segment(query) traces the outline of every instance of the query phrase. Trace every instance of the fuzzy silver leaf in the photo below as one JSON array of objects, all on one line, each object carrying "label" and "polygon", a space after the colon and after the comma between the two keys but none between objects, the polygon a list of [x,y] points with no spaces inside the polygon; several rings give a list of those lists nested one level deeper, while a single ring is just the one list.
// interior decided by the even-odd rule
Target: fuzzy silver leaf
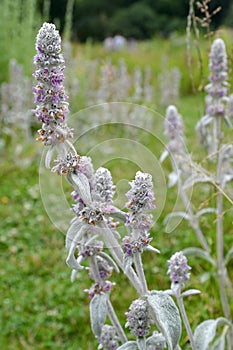
[{"label": "fuzzy silver leaf", "polygon": [[164,336],[160,333],[155,331],[151,337],[147,338],[146,343],[147,347],[152,347],[152,349],[157,349],[158,345],[159,346],[164,348],[166,343],[165,340]]},{"label": "fuzzy silver leaf", "polygon": [[145,337],[137,337],[137,341],[138,349],[141,350],[146,350],[146,341]]},{"label": "fuzzy silver leaf", "polygon": [[124,344],[117,348],[117,350],[138,350],[138,346],[136,342],[134,341],[129,341],[125,343]]},{"label": "fuzzy silver leaf", "polygon": [[87,206],[91,206],[92,204],[92,200],[90,191],[90,187],[89,182],[87,178],[84,174],[80,173],[78,175],[73,173],[72,173],[70,177],[71,177],[72,183],[77,190],[80,196],[83,201]]},{"label": "fuzzy silver leaf", "polygon": [[117,265],[113,259],[106,253],[102,251],[102,253],[101,251],[98,255],[103,258],[108,262],[110,266],[112,266],[117,273],[121,272],[120,271]]},{"label": "fuzzy silver leaf", "polygon": [[184,190],[186,190],[191,187],[198,183],[208,182],[210,183],[214,183],[214,179],[212,177],[208,176],[203,173],[204,174],[199,173],[201,174],[195,174],[187,179],[184,184],[183,187]]},{"label": "fuzzy silver leaf", "polygon": [[123,260],[123,270],[126,275],[129,269],[132,265],[133,261],[133,256],[126,254],[125,253]]},{"label": "fuzzy silver leaf", "polygon": [[175,349],[179,342],[181,334],[181,320],[178,309],[175,304],[173,300],[170,296],[165,293],[161,291],[150,291],[146,296],[147,301],[148,301],[152,318],[154,319],[157,326],[164,336],[166,340],[169,350]]},{"label": "fuzzy silver leaf", "polygon": [[202,292],[200,290],[194,289],[190,289],[186,291],[185,291],[180,295],[183,297],[184,297],[192,295],[200,294]]},{"label": "fuzzy silver leaf", "polygon": [[85,232],[87,232],[88,228],[88,226],[87,225],[83,225],[77,233],[73,239],[70,245],[67,258],[66,261],[67,265],[73,269],[78,270],[83,269],[83,266],[80,265],[78,261],[75,257],[74,254],[77,247],[77,245]]},{"label": "fuzzy silver leaf", "polygon": [[90,303],[90,314],[91,326],[92,330],[95,335],[95,336],[99,337],[101,333],[101,330],[105,322],[107,314],[107,295],[104,293],[99,293],[101,294],[96,294],[93,298]]},{"label": "fuzzy silver leaf", "polygon": [[208,350],[209,348],[210,343],[214,340],[216,333],[217,327],[223,325],[228,325],[232,327],[231,322],[226,319],[222,317],[220,317],[221,318],[207,320],[198,325],[194,333],[194,341],[196,346],[196,350]]},{"label": "fuzzy silver leaf", "polygon": [[221,335],[216,341],[213,346],[212,349],[213,350],[224,350],[225,348],[225,336],[223,335]]},{"label": "fuzzy silver leaf", "polygon": [[183,250],[184,255],[189,256],[194,256],[199,257],[209,262],[214,266],[216,265],[216,263],[214,259],[210,256],[209,252],[208,252],[203,249],[194,247],[189,247],[191,248],[187,248]]},{"label": "fuzzy silver leaf", "polygon": [[183,211],[178,211],[180,212],[174,212],[170,213],[167,215],[166,216],[164,220],[164,224],[166,225],[169,221],[172,218],[181,217],[183,219],[189,220],[190,218],[190,217],[187,213]]},{"label": "fuzzy silver leaf", "polygon": [[198,218],[203,215],[209,213],[215,213],[216,215],[216,209],[214,208],[205,208],[203,209],[202,209],[196,213],[196,217]]},{"label": "fuzzy silver leaf", "polygon": [[84,221],[77,219],[79,218],[75,218],[71,224],[71,225],[68,230],[66,236],[66,248],[69,252],[70,248],[70,247],[74,239],[74,238],[79,231],[80,231],[82,227],[84,227],[88,228],[88,223],[87,225]]},{"label": "fuzzy silver leaf", "polygon": [[51,161],[54,153],[54,146],[51,146],[47,152],[45,158],[45,166],[47,169],[51,169],[50,168]]}]

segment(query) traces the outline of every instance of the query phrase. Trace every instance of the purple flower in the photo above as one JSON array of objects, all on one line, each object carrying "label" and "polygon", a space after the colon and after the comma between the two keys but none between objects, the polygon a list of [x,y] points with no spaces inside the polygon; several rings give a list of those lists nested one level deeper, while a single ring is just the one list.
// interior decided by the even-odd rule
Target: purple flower
[{"label": "purple flower", "polygon": [[223,116],[224,118],[225,112],[225,107],[223,103],[225,97],[227,96],[228,88],[227,77],[228,79],[227,70],[227,58],[225,44],[222,39],[216,39],[213,43],[211,48],[209,64],[210,75],[209,78],[210,82],[205,88],[208,94],[209,94],[207,110],[206,111],[207,115],[214,117]]},{"label": "purple flower", "polygon": [[108,325],[104,325],[102,328],[100,337],[98,339],[99,344],[98,349],[112,350],[116,350],[118,347],[118,343],[115,328],[112,326]]},{"label": "purple flower", "polygon": [[149,334],[150,326],[150,320],[148,306],[146,301],[141,299],[136,299],[138,300],[133,301],[129,309],[130,311],[126,313],[127,318],[126,327],[129,327],[131,334],[132,334],[138,337],[143,337],[148,335]]},{"label": "purple flower", "polygon": [[127,193],[126,195],[129,201],[126,205],[130,212],[134,214],[136,214],[144,212],[155,208],[155,205],[153,205],[154,198],[154,194],[152,190],[153,188],[152,176],[149,174],[138,171],[135,176],[135,180],[134,180],[130,182],[131,188]]},{"label": "purple flower", "polygon": [[84,292],[88,293],[88,294],[91,300],[96,295],[102,293],[110,292],[112,287],[115,284],[109,281],[105,281],[104,283],[100,285],[99,283],[94,283],[91,287],[90,289],[85,289]]},{"label": "purple flower", "polygon": [[93,188],[92,193],[93,201],[99,202],[107,204],[112,203],[113,198],[115,191],[115,187],[113,184],[112,178],[111,174],[109,170],[102,167],[101,167],[95,172],[93,180]]},{"label": "purple flower", "polygon": [[[66,117],[69,111],[68,107],[67,96],[63,85],[64,77],[64,61],[63,57],[60,53],[61,49],[61,38],[54,24],[44,23],[37,35],[36,45],[37,53],[34,58],[34,63],[36,66],[36,70],[33,75],[38,84],[33,89],[35,97],[36,109],[33,111],[39,121],[43,123],[42,130],[47,130],[46,127],[50,126],[50,131],[53,131],[57,128],[57,136],[51,141],[53,145],[56,141],[61,142],[62,139],[72,138],[72,132],[64,132],[60,137],[60,131],[65,128],[64,125]],[[46,145],[51,145],[50,140],[48,141],[46,137],[39,137],[38,140],[40,140]],[[61,126],[61,128],[56,127]]]},{"label": "purple flower", "polygon": [[[106,260],[101,257],[97,255],[96,258],[97,266],[99,273],[99,274],[101,281],[106,281],[107,278],[111,277],[112,273],[113,267],[108,264],[107,260]],[[91,279],[94,280],[95,280],[95,276],[93,276],[92,271],[90,268],[90,272],[89,274]]]},{"label": "purple flower", "polygon": [[65,175],[73,173],[77,173],[79,170],[80,166],[79,162],[81,157],[78,155],[74,155],[70,153],[68,153],[65,158],[55,160],[56,165],[52,168],[51,172],[56,172],[60,175]]},{"label": "purple flower", "polygon": [[183,152],[184,144],[183,137],[184,139],[183,129],[184,131],[183,121],[182,117],[178,112],[176,107],[172,105],[169,105],[166,111],[166,117],[164,123],[164,133],[167,138],[168,138],[169,142],[167,146],[170,152],[179,154]]},{"label": "purple flower", "polygon": [[82,220],[88,223],[88,224],[95,225],[100,222],[104,220],[104,212],[102,212],[102,210],[98,208],[91,208],[87,206],[85,206],[81,211],[79,214],[79,216],[81,219]]},{"label": "purple flower", "polygon": [[103,242],[101,241],[95,240],[90,243],[91,244],[80,243],[79,248],[78,246],[79,254],[77,254],[83,258],[81,259],[84,259],[92,256],[97,255],[103,250]]},{"label": "purple flower", "polygon": [[59,125],[55,128],[53,128],[49,125],[44,124],[42,128],[38,130],[39,136],[37,139],[38,141],[42,141],[42,143],[46,146],[53,146],[59,143],[63,143],[66,139],[74,137],[73,136],[72,128],[71,130],[66,124]]},{"label": "purple flower", "polygon": [[183,253],[184,252],[176,252],[168,261],[168,272],[166,273],[170,274],[170,278],[172,282],[172,284],[179,284],[181,288],[183,288],[186,282],[189,281],[190,277],[190,273],[188,272],[191,268],[187,263],[187,259]]},{"label": "purple flower", "polygon": [[123,244],[123,248],[124,252],[128,255],[132,255],[139,252],[140,253],[142,253],[148,246],[152,239],[149,234],[148,232],[147,234],[141,235],[137,238],[139,239],[133,239],[127,236],[125,236],[122,240]]},{"label": "purple flower", "polygon": [[146,233],[151,228],[152,224],[152,215],[150,214],[143,214],[143,213],[136,215],[135,216],[132,212],[126,214],[126,226],[130,226],[133,230],[139,231],[142,233]]}]

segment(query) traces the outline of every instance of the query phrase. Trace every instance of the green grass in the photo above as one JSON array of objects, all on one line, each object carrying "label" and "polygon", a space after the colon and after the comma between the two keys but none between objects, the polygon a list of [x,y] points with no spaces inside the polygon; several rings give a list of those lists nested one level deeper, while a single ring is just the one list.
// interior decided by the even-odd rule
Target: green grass
[{"label": "green grass", "polygon": [[[33,143],[25,148],[20,160],[16,159],[14,147],[16,143],[8,146],[1,156],[2,165],[0,169],[1,186],[0,202],[2,219],[0,223],[0,267],[1,297],[0,320],[1,326],[0,340],[1,348],[5,350],[31,349],[80,350],[97,348],[97,342],[91,332],[89,323],[88,296],[82,291],[90,286],[90,281],[85,271],[79,273],[78,280],[71,285],[70,278],[71,269],[65,264],[66,254],[64,243],[64,234],[55,228],[49,219],[44,208],[40,194],[38,169],[40,164],[41,148]],[[169,289],[169,279],[167,275],[167,261],[173,253],[185,247],[197,245],[194,233],[184,220],[173,233],[167,235],[164,231],[163,218],[173,207],[177,194],[175,189],[171,189],[166,195],[164,208],[152,231],[153,243],[161,252],[160,256],[145,251],[143,257],[148,284],[151,289]],[[212,270],[210,279],[202,284],[199,279],[210,267],[207,263],[190,257],[189,263],[192,267],[192,277],[188,287],[202,290],[201,296],[188,297],[185,303],[193,330],[198,323],[205,319],[218,317],[222,315],[216,283]],[[182,51],[174,48],[175,42],[157,40],[141,43],[137,53],[125,53],[125,59],[132,71],[135,64],[143,66],[147,64],[152,65],[154,75],[158,74],[161,68],[161,58],[167,54],[171,63],[182,66],[185,59],[184,37],[181,42]],[[179,111],[183,115],[186,128],[187,147],[201,161],[205,154],[198,144],[194,129],[197,121],[204,114],[203,92],[195,95],[188,94],[190,83],[186,69],[183,73],[185,81],[183,88],[185,92],[178,102]],[[117,283],[112,292],[111,296],[122,324],[125,324],[125,313],[133,299],[137,297],[135,291],[129,286],[125,277],[114,274],[112,279]],[[126,183],[120,183],[120,179],[132,179],[138,167],[131,159],[115,159],[105,163],[112,171],[114,180],[122,191],[126,189]],[[155,124],[155,128],[149,133],[142,130],[137,132],[137,141],[158,158],[164,148],[156,135],[161,136],[161,120],[159,125]],[[121,138],[122,132],[121,127],[106,126],[88,135],[94,143],[99,144],[113,138]],[[201,222],[211,249],[215,251],[215,238],[214,217],[210,215]],[[233,243],[232,219],[229,205],[225,203],[227,208],[225,226],[225,244],[228,249]],[[89,48],[88,58],[98,57],[105,59],[103,50],[98,46]],[[193,196],[197,208],[203,200],[204,196],[199,186]],[[160,178],[155,178],[155,188],[158,211],[161,207],[159,190]],[[215,200],[214,189],[210,188],[206,195],[210,202]],[[80,152],[88,141],[83,135],[78,145]],[[75,47],[82,60],[87,54],[82,47]],[[96,166],[103,161],[101,151],[93,160]],[[187,338],[184,331],[181,342],[181,346],[184,350]],[[111,53],[112,59],[118,62],[120,53]],[[63,186],[67,198],[71,190],[67,184]],[[164,171],[167,175],[170,168],[168,160],[164,166]],[[128,138],[134,141],[134,136],[129,131]],[[52,193],[48,183],[48,189],[44,188],[44,192]],[[29,166],[23,161],[30,159]],[[57,174],[51,174],[51,179],[55,178]],[[229,269],[232,278],[232,264]],[[66,212],[61,212],[61,216],[66,216]],[[204,41],[203,48],[208,45]],[[159,113],[164,114],[162,108]]]}]

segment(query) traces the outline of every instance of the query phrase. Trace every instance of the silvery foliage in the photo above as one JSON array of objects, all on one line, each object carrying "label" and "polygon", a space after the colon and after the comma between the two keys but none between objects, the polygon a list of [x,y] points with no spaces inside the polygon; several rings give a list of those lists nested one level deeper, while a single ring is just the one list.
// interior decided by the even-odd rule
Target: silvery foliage
[{"label": "silvery foliage", "polygon": [[[58,156],[52,171],[64,176],[74,189],[72,193],[75,201],[73,208],[74,216],[66,235],[67,263],[72,269],[72,282],[78,277],[79,270],[86,270],[82,261],[87,260],[89,267],[89,274],[92,284],[90,288],[86,290],[90,298],[90,314],[92,331],[100,342],[99,348],[104,347],[106,340],[103,335],[107,315],[111,322],[120,340],[129,349],[128,342],[123,330],[120,325],[110,301],[110,295],[115,283],[110,281],[113,270],[117,272],[124,269],[124,253],[117,227],[119,218],[131,231],[136,230],[138,236],[147,239],[151,221],[150,214],[145,213],[152,208],[154,197],[152,189],[153,183],[150,175],[138,172],[132,182],[128,197],[131,202],[126,205],[130,211],[126,214],[112,204],[115,190],[110,172],[102,167],[94,171],[90,157],[80,156],[67,141],[67,133],[60,133],[60,127],[69,130],[64,123],[68,108],[62,84],[64,64],[60,51],[60,38],[53,24],[45,23],[39,32],[36,46],[38,53],[35,58],[37,69],[35,75],[38,83],[35,89],[37,107],[35,113],[42,124],[44,129],[48,128],[52,133],[51,139],[43,138],[44,134],[40,132],[42,142],[50,147],[45,165],[50,166],[51,157],[51,148],[61,143],[63,147],[57,147]],[[135,334],[137,348],[144,349],[147,342],[150,349],[163,349],[166,341],[169,350],[173,349],[177,346],[180,336],[181,323],[178,310],[170,296],[161,292],[150,292],[141,280],[143,276],[138,272],[143,270],[141,259],[136,259],[135,267],[131,266],[127,268],[127,276],[137,291],[147,311],[144,320],[145,324],[152,321],[162,333],[153,333],[150,337],[147,332]],[[139,311],[137,322],[141,324],[140,317],[143,310]],[[52,84],[51,77],[56,83]],[[105,251],[106,247],[109,252]]]},{"label": "silvery foliage", "polygon": [[[190,327],[185,314],[182,298],[200,292],[195,290],[181,291],[189,278],[187,261],[182,252],[170,259],[169,266],[172,282],[171,290],[166,291],[148,290],[143,269],[142,254],[146,247],[158,253],[150,244],[149,232],[151,225],[151,214],[147,212],[154,208],[153,182],[150,174],[137,172],[134,180],[130,182],[131,189],[127,193],[128,202],[126,203],[127,213],[114,206],[113,201],[115,190],[110,171],[101,167],[95,171],[89,157],[79,155],[68,140],[71,136],[71,132],[65,123],[65,118],[68,111],[68,104],[64,95],[63,78],[64,62],[60,50],[60,37],[53,24],[45,23],[39,32],[36,46],[38,53],[35,58],[37,69],[35,74],[38,84],[34,90],[36,97],[37,107],[35,113],[42,124],[45,132],[51,131],[50,139],[40,131],[40,139],[45,145],[50,147],[45,160],[48,167],[52,157],[51,148],[57,147],[58,156],[52,171],[66,178],[73,188],[72,194],[75,202],[73,206],[74,216],[66,235],[67,263],[72,270],[71,279],[73,281],[78,278],[81,271],[85,272],[88,264],[89,277],[92,282],[92,286],[84,291],[88,293],[90,300],[90,317],[92,330],[99,343],[99,348],[110,349],[118,349],[161,350],[166,348],[170,350],[180,350],[179,343],[181,332],[181,320],[179,311],[172,297],[176,297],[186,328]],[[138,293],[138,298],[132,302],[128,312],[126,325],[137,340],[129,342],[120,324],[110,300],[111,293],[115,283],[110,280],[114,269],[116,273],[125,272],[128,279]],[[203,331],[211,333],[211,342],[215,334],[215,328],[220,321],[216,320],[214,324],[201,326],[196,329],[195,344],[190,330],[188,333],[193,350],[197,348]],[[118,219],[126,226],[128,237],[122,244],[118,230]],[[133,256],[133,264],[125,265],[125,255]],[[113,326],[106,324],[107,316]],[[222,161],[227,160],[226,151]],[[123,344],[118,347],[118,341]]]},{"label": "silvery foliage", "polygon": [[[193,336],[190,329],[186,327],[192,347],[196,349],[224,349],[225,343],[228,350],[233,346],[233,339],[231,316],[227,290],[233,292],[227,269],[228,264],[233,255],[232,246],[226,254],[224,250],[223,221],[224,217],[223,196],[232,203],[229,183],[233,180],[233,169],[232,165],[233,155],[233,144],[224,144],[222,126],[223,122],[231,128],[231,120],[232,98],[227,99],[227,59],[225,45],[222,39],[216,39],[213,43],[210,55],[210,82],[205,89],[208,93],[206,115],[196,124],[200,143],[206,146],[209,157],[215,163],[216,171],[212,173],[207,169],[182,153],[183,127],[180,116],[174,106],[169,106],[167,110],[164,128],[164,134],[168,139],[168,143],[160,159],[162,163],[170,153],[173,171],[169,176],[169,184],[171,184],[171,174],[175,173],[172,177],[174,183],[178,185],[180,197],[186,210],[171,213],[166,217],[165,222],[174,217],[181,217],[187,220],[194,231],[201,246],[187,248],[183,250],[184,255],[194,256],[208,261],[216,272],[216,277],[218,282],[224,318],[206,321],[197,327]],[[216,207],[205,207],[195,212],[186,192],[199,184],[213,186],[217,193],[216,200]],[[216,252],[212,252],[207,239],[204,230],[200,225],[200,218],[204,215],[209,213],[216,216]],[[182,287],[179,280],[178,272],[169,266],[169,272],[173,281],[169,294],[176,296],[179,307],[183,296],[199,293],[195,290],[181,292]],[[225,324],[225,327],[213,346],[210,345],[216,336],[216,329],[219,324]],[[187,271],[182,275],[187,277]],[[173,262],[171,258],[170,264]]]},{"label": "silvery foliage", "polygon": [[17,138],[19,131],[23,136],[25,141],[29,142],[31,138],[31,109],[30,110],[32,97],[31,96],[31,83],[30,79],[25,76],[23,71],[23,67],[15,60],[11,59],[9,63],[9,82],[5,82],[1,84],[0,91],[1,108],[0,115],[0,120],[3,133],[11,136]]}]

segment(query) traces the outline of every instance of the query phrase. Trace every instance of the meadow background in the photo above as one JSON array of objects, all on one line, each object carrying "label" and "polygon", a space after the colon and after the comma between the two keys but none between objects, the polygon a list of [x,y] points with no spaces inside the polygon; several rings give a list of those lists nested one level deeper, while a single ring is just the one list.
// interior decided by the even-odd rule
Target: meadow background
[{"label": "meadow background", "polygon": [[[218,36],[225,40],[228,55],[230,92],[232,92],[233,50],[233,31],[230,27],[230,7],[223,2],[222,17],[214,22],[213,35],[208,37],[204,27],[198,39],[191,31],[190,50],[193,80],[191,80],[187,59],[187,36],[185,30],[188,5],[186,1],[182,19],[170,29],[161,33],[160,28],[156,28],[145,37],[138,37],[133,48],[126,47],[119,51],[105,52],[101,35],[90,39],[92,28],[80,29],[77,23],[85,23],[85,16],[78,17],[82,2],[77,0],[75,9],[59,19],[56,9],[72,5],[71,1],[56,2],[30,0],[18,1],[3,0],[0,5],[2,17],[0,23],[0,81],[1,85],[0,144],[0,203],[1,209],[0,232],[0,288],[1,292],[0,319],[0,348],[5,350],[32,349],[92,349],[98,346],[89,326],[88,296],[82,291],[91,284],[84,272],[74,284],[70,282],[70,270],[65,263],[66,255],[63,232],[59,231],[49,220],[41,198],[39,182],[39,170],[43,147],[36,141],[38,125],[31,112],[34,107],[32,92],[33,57],[35,53],[35,37],[44,20],[53,20],[62,30],[64,41],[63,53],[66,59],[66,88],[69,95],[72,121],[80,136],[78,147],[81,154],[87,154],[95,146],[106,140],[123,136],[140,142],[158,158],[164,148],[155,137],[161,125],[157,124],[156,116],[148,121],[144,115],[142,121],[150,132],[130,130],[121,125],[111,125],[116,120],[110,120],[95,108],[85,109],[101,102],[132,102],[150,108],[163,115],[167,106],[162,100],[162,89],[161,80],[169,83],[174,67],[181,74],[177,93],[169,97],[169,101],[177,106],[184,119],[187,148],[197,161],[205,159],[205,152],[200,148],[195,131],[195,125],[205,112],[204,87],[208,81],[208,55],[212,40]],[[146,251],[143,256],[148,283],[151,288],[166,289],[170,286],[166,262],[175,251],[197,244],[195,234],[184,220],[172,234],[165,233],[163,221],[177,195],[176,190],[172,189],[167,192],[166,204],[152,231],[153,243],[162,253],[158,256]],[[192,267],[192,276],[188,286],[202,290],[201,296],[188,297],[185,303],[192,328],[205,319],[218,317],[222,314],[216,282],[208,263],[189,257],[189,263]],[[114,274],[116,285],[112,293],[112,301],[123,324],[129,304],[136,296],[135,292],[128,284],[127,280]],[[103,164],[103,153],[94,162],[107,167],[112,171],[114,182],[118,183],[121,178],[131,180],[138,169],[138,165],[127,159],[116,159]],[[208,198],[209,204],[215,200],[214,188],[210,188],[205,195],[198,187],[193,196],[197,209]],[[201,222],[209,244],[214,249],[215,231],[212,225],[214,218],[210,215]],[[224,227],[226,248],[233,245],[232,215],[228,215]],[[116,92],[122,89],[122,79],[128,77],[129,87],[125,96],[116,96]],[[73,203],[69,196],[71,189],[64,182],[63,187],[69,203]],[[163,167],[165,175],[169,173],[170,165],[167,161]],[[120,20],[116,15],[116,8],[108,12],[116,17],[114,23]],[[184,335],[180,344],[183,350],[187,340]],[[146,86],[150,88],[148,95],[140,90]],[[232,140],[231,131],[226,132],[226,139]],[[210,278],[205,280],[206,269],[210,274]],[[160,1],[166,7],[170,1]],[[116,34],[116,28],[111,28],[111,34]],[[68,228],[69,220],[64,219],[64,223]],[[93,16],[100,10],[93,8]],[[230,211],[230,206],[226,203],[226,210]],[[107,125],[97,126],[104,121]],[[106,87],[112,94],[106,94]],[[232,276],[232,264],[229,270]]]}]

